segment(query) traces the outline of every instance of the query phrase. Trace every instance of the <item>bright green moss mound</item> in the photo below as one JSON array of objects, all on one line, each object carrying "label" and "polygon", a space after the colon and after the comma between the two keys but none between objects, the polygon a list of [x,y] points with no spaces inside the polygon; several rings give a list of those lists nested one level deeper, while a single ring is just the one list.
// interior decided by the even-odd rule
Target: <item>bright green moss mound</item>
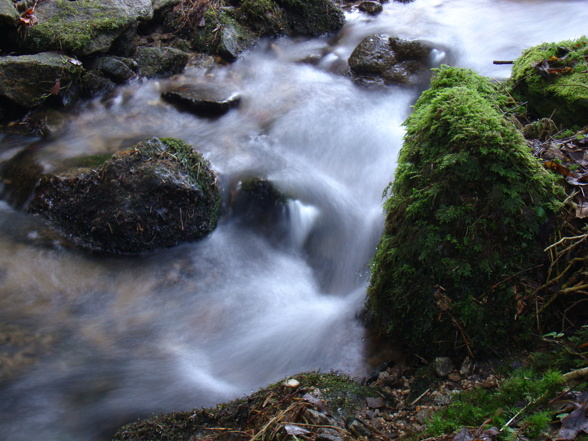
[{"label": "bright green moss mound", "polygon": [[582,127],[588,123],[588,37],[583,37],[577,40],[565,41],[554,43],[545,43],[527,50],[514,63],[510,84],[513,95],[522,102],[527,102],[528,109],[537,116],[551,118],[558,123],[568,127],[575,125]]},{"label": "bright green moss mound", "polygon": [[394,182],[389,186],[390,196],[385,204],[386,216],[385,230],[373,261],[367,305],[368,318],[394,340],[406,342],[408,350],[424,355],[470,351],[479,354],[501,349],[518,339],[525,312],[520,309],[525,291],[524,277],[533,275],[533,271],[524,271],[537,266],[542,258],[538,241],[540,230],[550,212],[557,210],[560,192],[553,179],[530,153],[522,136],[503,116],[497,105],[500,96],[490,81],[469,70],[443,67],[433,78],[430,89],[421,95],[412,114],[405,123],[407,130],[405,142],[400,154]]}]

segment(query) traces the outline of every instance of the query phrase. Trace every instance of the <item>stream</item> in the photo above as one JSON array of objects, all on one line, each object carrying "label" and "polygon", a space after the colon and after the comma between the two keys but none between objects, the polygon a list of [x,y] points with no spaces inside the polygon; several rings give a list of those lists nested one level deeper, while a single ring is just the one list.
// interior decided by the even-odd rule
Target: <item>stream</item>
[{"label": "stream", "polygon": [[[150,136],[181,138],[205,155],[219,175],[224,210],[218,228],[204,240],[139,256],[100,256],[73,249],[51,239],[49,229],[41,219],[15,210],[0,200],[0,441],[108,441],[120,425],[152,413],[209,406],[248,394],[286,376],[309,370],[337,371],[354,376],[366,375],[374,366],[370,338],[359,319],[369,275],[368,267],[383,227],[382,194],[393,174],[404,131],[402,125],[420,91],[393,87],[379,91],[360,89],[348,78],[335,73],[365,35],[383,33],[427,41],[435,47],[433,63],[469,67],[486,76],[503,79],[509,76],[510,65],[493,65],[493,60],[514,60],[527,46],[579,37],[587,30],[588,10],[585,0],[415,0],[413,4],[385,3],[383,13],[375,17],[355,12],[348,13],[345,27],[336,38],[296,41],[285,39],[264,43],[231,65],[210,72],[189,67],[179,79],[135,81],[118,89],[109,99],[84,102],[69,111],[57,135],[46,140],[13,138],[0,134],[0,162],[33,145],[42,157],[52,161],[87,154],[116,152]],[[215,120],[204,119],[179,111],[160,99],[161,90],[173,81],[230,84],[244,95],[242,106]],[[253,222],[230,204],[240,181],[253,176],[266,178],[291,199],[278,216]],[[309,54],[323,56],[317,66],[299,62]]]}]

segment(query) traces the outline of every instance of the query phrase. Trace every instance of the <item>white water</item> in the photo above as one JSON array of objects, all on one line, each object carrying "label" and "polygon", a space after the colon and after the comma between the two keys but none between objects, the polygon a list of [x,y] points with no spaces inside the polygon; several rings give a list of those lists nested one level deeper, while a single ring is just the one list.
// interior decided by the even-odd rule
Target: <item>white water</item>
[{"label": "white water", "polygon": [[[588,20],[586,1],[418,0],[411,4],[386,3],[384,13],[375,18],[353,13],[335,43],[281,41],[259,48],[231,66],[205,78],[209,81],[234,84],[246,97],[242,107],[212,122],[179,112],[158,98],[167,81],[151,81],[124,86],[106,105],[98,101],[81,106],[55,141],[41,143],[41,154],[48,158],[114,151],[149,136],[179,136],[205,154],[219,174],[225,203],[224,216],[217,230],[204,241],[137,257],[100,257],[39,242],[46,228],[41,221],[0,203],[0,333],[17,328],[30,337],[24,347],[0,340],[0,360],[6,367],[14,359],[35,361],[20,364],[10,379],[0,378],[0,441],[100,441],[109,439],[116,426],[148,413],[207,406],[245,394],[285,376],[306,370],[336,370],[354,375],[366,374],[365,332],[356,317],[364,299],[368,265],[382,228],[381,193],[391,179],[403,132],[401,125],[419,91],[397,89],[374,93],[356,88],[349,79],[328,73],[346,59],[362,37],[377,32],[430,41],[438,49],[436,61],[471,68],[494,78],[508,77],[508,66],[494,66],[491,61],[515,59],[524,48],[538,43],[580,37]],[[239,180],[251,176],[267,177],[294,199],[276,225],[250,226],[229,204]],[[328,53],[317,68],[297,61],[314,53]],[[203,81],[203,73],[189,69],[180,81]],[[4,158],[17,151],[5,148]]]}]

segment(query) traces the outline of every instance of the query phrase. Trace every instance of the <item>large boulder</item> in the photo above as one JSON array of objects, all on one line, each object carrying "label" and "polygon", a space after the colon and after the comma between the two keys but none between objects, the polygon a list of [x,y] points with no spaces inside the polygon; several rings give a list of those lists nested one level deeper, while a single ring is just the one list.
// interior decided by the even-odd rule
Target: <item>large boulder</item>
[{"label": "large boulder", "polygon": [[145,21],[151,19],[153,15],[152,0],[87,0],[81,1],[59,0],[38,2],[35,12],[38,24],[32,27],[28,28],[22,43],[24,49],[36,52],[49,51],[63,51],[80,56],[84,56],[97,52],[107,52],[115,41],[120,36],[138,21]]},{"label": "large boulder", "polygon": [[275,3],[284,9],[286,13],[291,35],[298,35],[314,37],[333,33],[341,29],[345,22],[345,17],[342,9],[332,0],[316,0],[312,1],[298,0],[275,0]]},{"label": "large boulder", "polygon": [[440,70],[431,83],[431,88],[421,95],[406,123],[407,132],[388,199],[385,203],[386,216],[385,229],[372,264],[366,316],[393,340],[404,343],[410,351],[426,356],[454,354],[488,354],[497,349],[506,350],[509,345],[522,344],[533,323],[536,312],[526,278],[540,280],[541,274],[533,272],[544,260],[540,233],[550,214],[558,209],[563,192],[552,176],[530,152],[524,139],[497,105],[503,98],[490,81],[469,70],[446,67]]},{"label": "large boulder", "polygon": [[586,73],[588,69],[588,37],[583,37],[577,40],[554,43],[544,43],[527,50],[515,61],[510,82],[513,95],[522,102],[526,102],[529,111],[539,117],[548,117],[560,124],[569,127],[576,125],[581,127],[588,124],[588,82]]},{"label": "large boulder", "polygon": [[63,96],[66,91],[66,86],[78,78],[83,73],[79,62],[64,55],[50,52],[31,55],[11,56],[0,57],[0,95],[25,108],[31,108],[44,102],[50,95]]},{"label": "large boulder", "polygon": [[130,149],[118,152],[96,168],[72,168],[43,175],[37,186],[28,210],[45,217],[77,244],[92,250],[126,254],[137,253],[200,239],[212,232],[217,224],[220,211],[220,194],[215,174],[206,160],[189,146],[179,140],[151,138],[136,145]]}]

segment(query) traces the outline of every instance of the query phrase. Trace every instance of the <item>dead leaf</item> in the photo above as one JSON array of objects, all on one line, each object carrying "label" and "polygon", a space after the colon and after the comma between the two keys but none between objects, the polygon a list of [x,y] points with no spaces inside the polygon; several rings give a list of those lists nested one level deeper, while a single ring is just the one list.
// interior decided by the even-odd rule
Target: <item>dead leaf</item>
[{"label": "dead leaf", "polygon": [[579,433],[583,431],[588,433],[588,420],[586,417],[586,413],[587,409],[585,402],[562,420],[562,424],[558,435],[558,439],[563,440],[574,440]]},{"label": "dead leaf", "polygon": [[557,163],[559,162],[549,160],[543,163],[544,167],[548,169],[553,170],[565,176],[569,176],[573,177],[574,176],[569,170],[569,169],[561,164]]},{"label": "dead leaf", "polygon": [[56,80],[53,86],[50,91],[50,94],[58,96],[61,88],[60,79],[56,79]]},{"label": "dead leaf", "polygon": [[473,441],[474,437],[470,434],[468,429],[464,427],[453,439],[453,441]]},{"label": "dead leaf", "polygon": [[311,432],[305,428],[293,425],[285,425],[284,428],[289,436],[301,436],[310,434]]},{"label": "dead leaf", "polygon": [[29,8],[21,15],[20,19],[21,23],[27,27],[31,27],[37,24],[38,24],[38,19],[35,17],[34,12],[34,8]]},{"label": "dead leaf", "polygon": [[583,219],[588,218],[588,202],[586,201],[582,201],[584,202],[579,203],[576,208],[576,218]]}]

